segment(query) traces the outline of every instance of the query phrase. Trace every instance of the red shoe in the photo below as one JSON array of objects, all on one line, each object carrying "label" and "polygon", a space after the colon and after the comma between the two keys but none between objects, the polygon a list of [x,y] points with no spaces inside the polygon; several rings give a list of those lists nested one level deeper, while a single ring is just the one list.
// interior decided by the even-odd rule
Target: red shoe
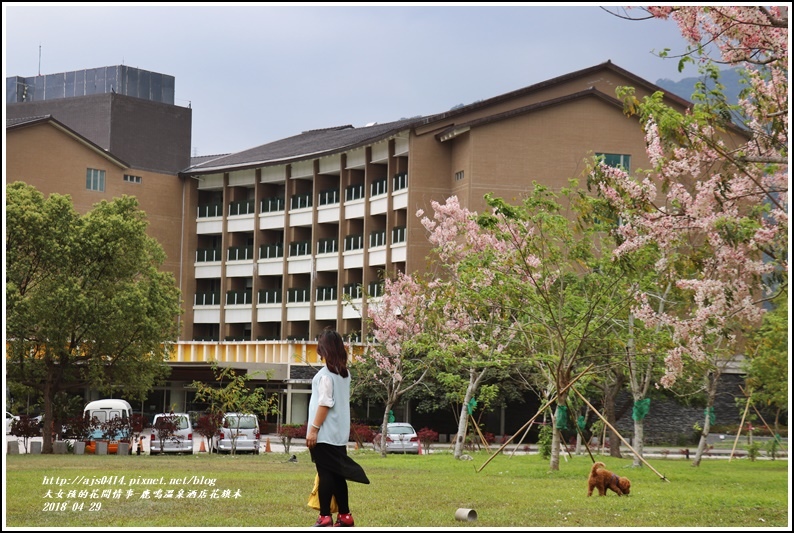
[{"label": "red shoe", "polygon": [[335,522],[334,527],[354,527],[354,521],[352,515],[349,513],[344,514],[340,513],[337,516],[336,524]]},{"label": "red shoe", "polygon": [[313,527],[333,527],[333,519],[331,515],[319,515],[317,520]]}]

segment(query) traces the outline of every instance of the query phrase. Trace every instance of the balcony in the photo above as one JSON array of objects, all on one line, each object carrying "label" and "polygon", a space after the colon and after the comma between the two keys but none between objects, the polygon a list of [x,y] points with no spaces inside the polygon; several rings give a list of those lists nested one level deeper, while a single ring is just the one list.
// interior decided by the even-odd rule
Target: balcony
[{"label": "balcony", "polygon": [[239,291],[227,291],[226,296],[226,306],[233,306],[237,305],[244,306],[249,306],[253,303],[252,296],[252,290],[251,288]]},{"label": "balcony", "polygon": [[310,308],[309,304],[310,298],[310,290],[307,286],[300,288],[291,288],[287,290],[287,321],[302,321],[309,320],[310,316]]},{"label": "balcony", "polygon": [[241,201],[230,202],[227,223],[227,228],[229,232],[250,232],[254,230],[255,201],[253,199]]},{"label": "balcony", "polygon": [[260,211],[260,229],[283,229],[285,221],[285,202],[283,198],[277,197],[272,197],[261,200]]},{"label": "balcony", "polygon": [[348,235],[344,240],[343,265],[345,269],[354,268],[359,268],[363,267],[363,261],[364,257],[363,250],[363,235]]},{"label": "balcony", "polygon": [[241,246],[239,247],[229,247],[227,251],[227,261],[253,261],[253,246]]},{"label": "balcony", "polygon": [[370,214],[382,214],[387,212],[388,206],[388,200],[387,195],[388,191],[386,178],[376,181],[371,184],[370,207]]},{"label": "balcony", "polygon": [[199,205],[197,208],[197,234],[201,235],[212,234],[221,234],[223,230],[223,215],[222,204],[216,203],[211,204]]},{"label": "balcony", "polygon": [[363,218],[365,213],[364,186],[361,184],[347,187],[345,191],[345,219],[356,219]]},{"label": "balcony", "polygon": [[197,208],[197,218],[203,218],[222,217],[222,204],[218,203],[214,203],[210,204],[200,205]]},{"label": "balcony", "polygon": [[281,289],[260,289],[258,292],[258,305],[279,305],[279,308],[282,301],[282,293]]},{"label": "balcony", "polygon": [[228,216],[254,215],[255,210],[255,202],[252,198],[251,200],[247,200],[234,202],[230,202],[229,207],[229,211]]},{"label": "balcony", "polygon": [[217,292],[202,292],[194,294],[194,306],[220,306],[220,294]]},{"label": "balcony", "polygon": [[198,249],[196,253],[195,263],[208,262],[221,262],[221,250],[217,248],[209,248],[207,249]]}]

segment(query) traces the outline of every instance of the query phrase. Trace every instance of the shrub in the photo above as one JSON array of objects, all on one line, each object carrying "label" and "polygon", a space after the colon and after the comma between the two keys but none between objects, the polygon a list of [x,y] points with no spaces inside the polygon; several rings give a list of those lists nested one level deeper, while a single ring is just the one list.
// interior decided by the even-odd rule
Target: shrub
[{"label": "shrub", "polygon": [[551,425],[544,425],[539,429],[538,444],[539,452],[544,459],[549,459],[551,456],[551,452],[553,431]]},{"label": "shrub", "polygon": [[305,424],[300,425],[298,424],[283,424],[277,431],[286,452],[288,455],[291,442],[293,438],[299,438],[306,439],[307,425]]},{"label": "shrub", "polygon": [[99,423],[98,419],[95,417],[89,419],[88,417],[81,415],[68,418],[66,425],[66,437],[83,441],[88,440],[91,433],[98,427]]},{"label": "shrub", "polygon": [[747,455],[750,461],[755,461],[760,455],[761,444],[756,441],[751,444],[747,446]]},{"label": "shrub", "polygon": [[223,416],[221,413],[208,413],[208,414],[201,415],[197,421],[196,432],[204,438],[208,445],[208,449],[212,452],[212,446],[211,439],[219,430],[222,424]]},{"label": "shrub", "polygon": [[772,460],[775,460],[780,446],[780,442],[776,436],[766,443],[765,448],[768,455]]},{"label": "shrub", "polygon": [[37,420],[33,417],[26,415],[20,415],[19,418],[14,420],[11,425],[11,435],[23,438],[23,443],[26,453],[28,453],[28,443],[30,438],[38,436],[41,434]]},{"label": "shrub", "polygon": [[424,453],[429,453],[430,447],[430,443],[438,441],[439,436],[438,432],[426,427],[424,427],[418,431],[417,435],[423,448]]},{"label": "shrub", "polygon": [[351,423],[349,439],[357,443],[359,448],[363,448],[365,443],[372,442],[376,434],[371,427],[362,423]]}]

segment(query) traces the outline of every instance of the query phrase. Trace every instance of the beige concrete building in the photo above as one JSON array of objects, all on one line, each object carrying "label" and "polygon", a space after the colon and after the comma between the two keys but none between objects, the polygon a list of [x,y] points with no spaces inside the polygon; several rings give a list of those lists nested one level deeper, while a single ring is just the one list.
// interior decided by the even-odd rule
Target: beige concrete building
[{"label": "beige concrete building", "polygon": [[[516,203],[535,181],[555,189],[568,185],[569,178],[583,178],[587,160],[597,155],[631,169],[648,168],[643,133],[636,119],[626,117],[614,91],[620,86],[634,86],[639,98],[662,89],[609,62],[445,112],[359,128],[343,126],[305,132],[238,153],[195,159],[177,170],[145,170],[133,160],[124,161],[111,149],[61,123],[57,109],[28,107],[50,117],[24,121],[26,103],[6,104],[20,123],[7,123],[7,181],[25,180],[45,192],[69,192],[82,211],[100,198],[136,194],[169,258],[167,268],[176,274],[184,302],[181,336],[172,358],[172,381],[144,409],[176,404],[184,411],[195,409],[187,384],[194,379],[208,379],[208,362],[214,360],[245,371],[266,370],[272,374],[262,383],[282,398],[281,422],[304,423],[315,357],[314,338],[328,325],[359,342],[366,334],[364,320],[370,298],[378,298],[383,277],[423,270],[430,247],[416,213],[419,208],[432,215],[431,201],[443,202],[454,194],[468,210],[482,211],[487,191]],[[166,146],[163,160],[172,161],[187,156],[182,119],[167,131],[181,132],[175,146]],[[104,170],[105,190],[88,190],[89,169]],[[514,421],[502,414],[501,433],[510,433],[525,421],[522,414]],[[682,111],[689,103],[671,94],[667,102]],[[113,93],[108,98],[122,97],[128,107],[133,97]],[[411,420],[408,406],[399,418]]]}]

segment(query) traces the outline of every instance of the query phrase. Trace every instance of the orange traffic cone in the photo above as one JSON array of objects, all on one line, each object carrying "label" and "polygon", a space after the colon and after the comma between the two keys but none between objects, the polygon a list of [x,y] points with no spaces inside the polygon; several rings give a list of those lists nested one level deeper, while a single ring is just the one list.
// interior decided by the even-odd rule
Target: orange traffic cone
[{"label": "orange traffic cone", "polygon": [[200,448],[199,452],[206,452],[206,449],[204,439],[202,439],[201,442]]},{"label": "orange traffic cone", "polygon": [[271,446],[269,436],[266,440],[265,452],[268,453],[272,452],[271,451]]},{"label": "orange traffic cone", "polygon": [[355,443],[355,448],[353,449],[357,450],[359,449],[359,445],[357,441]]},{"label": "orange traffic cone", "polygon": [[418,448],[418,455],[422,455],[423,454],[421,442]]}]

